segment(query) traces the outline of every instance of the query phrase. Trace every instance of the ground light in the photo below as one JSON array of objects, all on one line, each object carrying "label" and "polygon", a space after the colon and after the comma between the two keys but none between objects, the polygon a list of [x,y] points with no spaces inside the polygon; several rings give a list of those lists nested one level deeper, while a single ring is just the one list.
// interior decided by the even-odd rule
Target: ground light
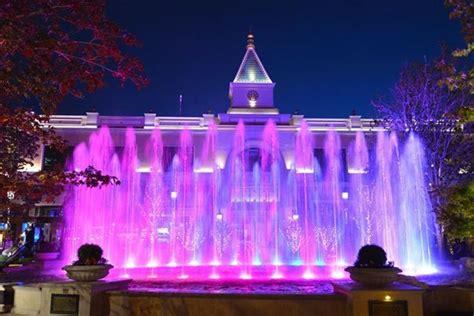
[{"label": "ground light", "polygon": [[271,277],[273,279],[283,279],[284,277],[282,273],[281,275],[281,273],[277,271],[273,273]]},{"label": "ground light", "polygon": [[307,280],[314,279],[315,277],[315,276],[313,272],[309,270],[306,270],[302,276],[304,280],[305,279]]},{"label": "ground light", "polygon": [[214,279],[215,280],[220,279],[220,276],[218,274],[214,273],[212,273],[209,277],[210,279]]}]

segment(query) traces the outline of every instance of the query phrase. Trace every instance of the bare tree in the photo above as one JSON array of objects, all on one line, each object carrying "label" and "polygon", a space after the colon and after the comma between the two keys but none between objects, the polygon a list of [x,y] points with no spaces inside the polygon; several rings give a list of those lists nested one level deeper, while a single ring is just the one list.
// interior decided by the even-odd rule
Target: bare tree
[{"label": "bare tree", "polygon": [[[473,178],[474,174],[473,136],[457,118],[457,114],[462,109],[472,104],[473,98],[468,89],[450,91],[445,87],[438,84],[443,75],[434,64],[409,64],[401,72],[400,78],[389,97],[381,98],[372,102],[378,112],[382,122],[387,128],[402,132],[415,131],[424,142],[429,170],[428,174],[431,192],[436,196],[438,192],[456,184]],[[440,201],[433,200],[435,208]]]}]

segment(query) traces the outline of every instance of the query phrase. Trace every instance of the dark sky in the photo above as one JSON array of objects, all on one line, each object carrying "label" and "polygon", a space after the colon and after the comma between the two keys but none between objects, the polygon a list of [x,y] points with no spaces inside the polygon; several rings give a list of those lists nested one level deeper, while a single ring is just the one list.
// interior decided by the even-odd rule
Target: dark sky
[{"label": "dark sky", "polygon": [[139,38],[143,44],[142,48],[132,52],[144,62],[146,74],[152,83],[145,89],[138,92],[130,83],[123,88],[112,80],[108,87],[81,100],[68,99],[62,107],[62,112],[80,114],[94,106],[103,115],[141,115],[149,109],[162,116],[178,114],[178,94],[184,94],[183,115],[198,116],[210,110],[214,113],[225,112],[230,104],[227,96],[229,83],[233,80],[245,52],[246,36],[250,26],[256,38],[256,50],[272,80],[276,82],[275,103],[282,113],[292,113],[297,109],[307,117],[347,117],[353,108],[365,117],[375,115],[369,100],[388,91],[395,82],[402,66],[410,61],[423,61],[425,55],[430,60],[439,54],[440,43],[444,41],[453,46],[461,43],[458,23],[450,21],[442,0],[371,0],[281,1],[212,1],[110,0],[109,5],[109,16]]}]

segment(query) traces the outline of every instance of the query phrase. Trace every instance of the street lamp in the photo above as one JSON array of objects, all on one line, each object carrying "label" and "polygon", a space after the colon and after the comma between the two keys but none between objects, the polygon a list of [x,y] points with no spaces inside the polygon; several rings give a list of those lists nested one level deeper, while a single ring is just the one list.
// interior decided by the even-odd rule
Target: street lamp
[{"label": "street lamp", "polygon": [[10,201],[14,199],[15,195],[15,192],[13,191],[7,191],[7,197]]}]

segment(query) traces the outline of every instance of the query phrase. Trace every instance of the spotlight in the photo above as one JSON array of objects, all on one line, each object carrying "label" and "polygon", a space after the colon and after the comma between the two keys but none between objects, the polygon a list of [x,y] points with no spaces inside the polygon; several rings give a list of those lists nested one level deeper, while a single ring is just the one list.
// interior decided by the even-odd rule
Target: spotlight
[{"label": "spotlight", "polygon": [[220,279],[220,276],[218,274],[214,273],[210,275],[209,278],[212,279]]},{"label": "spotlight", "polygon": [[220,221],[223,219],[223,214],[221,213],[219,213],[216,215],[216,219]]},{"label": "spotlight", "polygon": [[332,277],[332,278],[336,279],[340,279],[344,278],[344,275],[342,271],[334,271],[334,273],[333,271],[331,275]]},{"label": "spotlight", "polygon": [[176,199],[177,197],[177,192],[176,191],[172,191],[171,194],[170,193],[172,199]]},{"label": "spotlight", "polygon": [[392,301],[392,297],[389,295],[385,295],[384,297],[384,301],[388,302]]},{"label": "spotlight", "polygon": [[349,193],[347,192],[343,192],[341,193],[342,199],[347,200],[349,197]]},{"label": "spotlight", "polygon": [[292,219],[296,221],[297,220],[299,219],[299,215],[295,213],[295,214],[292,215]]},{"label": "spotlight", "polygon": [[252,265],[255,266],[260,266],[262,263],[260,259],[259,258],[255,258],[254,260],[253,258]]},{"label": "spotlight", "polygon": [[158,264],[156,260],[151,260],[147,263],[147,267],[151,268],[159,266],[158,265]]},{"label": "spotlight", "polygon": [[129,259],[126,264],[125,267],[126,268],[134,268],[136,267],[134,262],[133,259]]},{"label": "spotlight", "polygon": [[309,279],[314,279],[315,277],[315,276],[310,270],[306,270],[303,275],[303,278],[308,280]]}]

